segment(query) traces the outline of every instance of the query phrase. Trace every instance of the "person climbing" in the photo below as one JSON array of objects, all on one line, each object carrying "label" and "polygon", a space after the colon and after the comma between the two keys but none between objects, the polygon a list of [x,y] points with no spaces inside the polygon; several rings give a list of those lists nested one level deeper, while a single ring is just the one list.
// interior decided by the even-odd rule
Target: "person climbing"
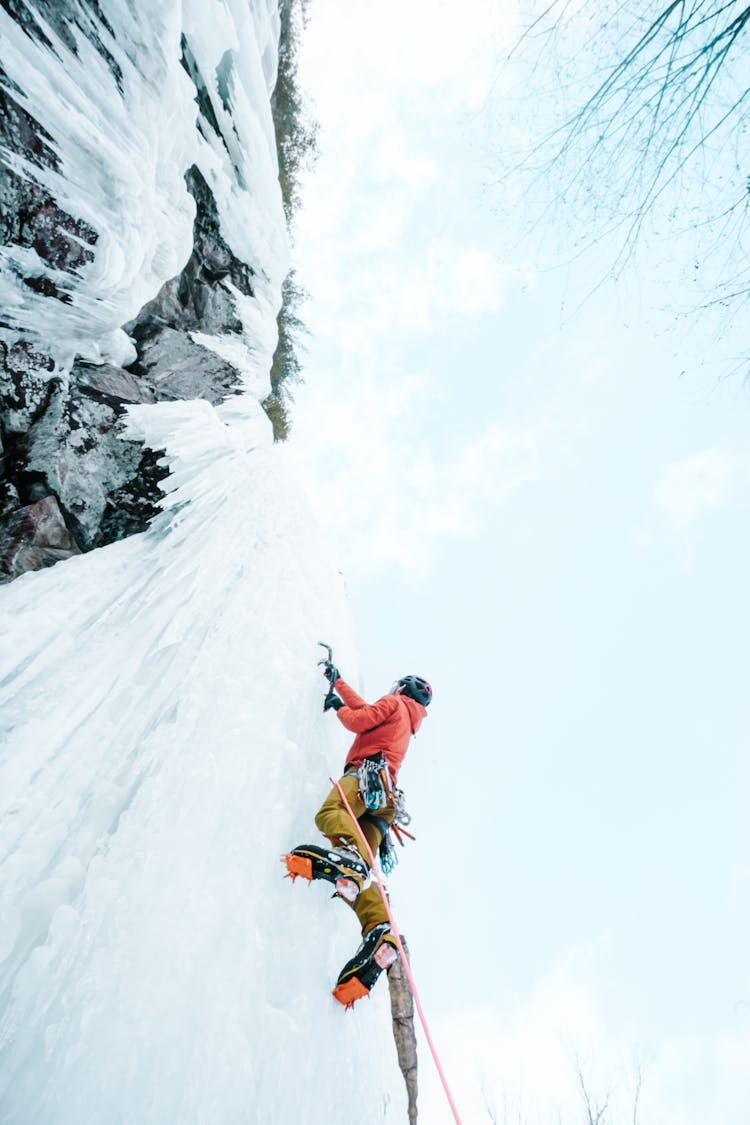
[{"label": "person climbing", "polygon": [[411,674],[395,681],[389,693],[370,706],[341,677],[329,651],[329,659],[321,662],[330,687],[324,701],[324,711],[335,711],[341,724],[356,736],[345,760],[343,776],[332,788],[315,817],[315,825],[333,846],[300,845],[282,858],[292,879],[300,875],[310,880],[323,879],[334,884],[336,894],[352,907],[360,923],[362,942],[352,959],[341,970],[333,994],[346,1008],[370,992],[383,969],[388,969],[398,957],[397,944],[391,929],[385,904],[377,885],[369,879],[370,867],[364,846],[342,797],[342,791],[374,856],[380,849],[381,859],[397,809],[397,778],[412,736],[420,727],[433,694],[428,681]]}]

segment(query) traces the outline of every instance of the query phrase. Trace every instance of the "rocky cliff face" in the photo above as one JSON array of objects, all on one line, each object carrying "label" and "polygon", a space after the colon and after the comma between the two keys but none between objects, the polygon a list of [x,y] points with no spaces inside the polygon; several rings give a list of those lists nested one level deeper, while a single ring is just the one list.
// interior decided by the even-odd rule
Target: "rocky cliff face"
[{"label": "rocky cliff face", "polygon": [[8,46],[0,76],[0,151],[5,169],[0,186],[0,579],[6,580],[144,529],[155,511],[166,469],[157,452],[123,436],[122,417],[129,404],[200,398],[215,404],[248,391],[261,401],[271,392],[268,377],[275,341],[267,326],[274,324],[287,265],[284,215],[275,171],[276,153],[270,102],[277,69],[280,19],[275,1],[228,0],[209,14],[200,0],[155,0],[134,15],[124,0],[2,0],[0,31]]}]

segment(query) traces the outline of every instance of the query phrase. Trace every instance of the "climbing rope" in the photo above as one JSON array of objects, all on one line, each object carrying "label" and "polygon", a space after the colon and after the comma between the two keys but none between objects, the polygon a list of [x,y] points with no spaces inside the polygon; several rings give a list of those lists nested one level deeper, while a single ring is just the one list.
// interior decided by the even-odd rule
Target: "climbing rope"
[{"label": "climbing rope", "polygon": [[461,1121],[428,1027],[423,1011],[416,986],[397,926],[391,910],[383,882],[376,868],[374,855],[348,800],[339,782],[331,778],[331,783],[335,785],[346,809],[363,844],[370,862],[372,872],[377,882],[396,942],[400,953],[402,964],[406,973],[419,1018],[456,1124],[461,1125]]}]

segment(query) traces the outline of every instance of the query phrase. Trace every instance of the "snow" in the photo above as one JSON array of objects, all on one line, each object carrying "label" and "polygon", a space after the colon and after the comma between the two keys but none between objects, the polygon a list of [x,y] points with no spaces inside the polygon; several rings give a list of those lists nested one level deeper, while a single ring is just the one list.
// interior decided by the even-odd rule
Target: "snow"
[{"label": "snow", "polygon": [[[127,429],[165,453],[171,470],[162,512],[146,533],[21,578],[0,590],[3,631],[0,661],[0,1117],[3,1125],[338,1124],[404,1121],[406,1101],[393,1047],[386,986],[347,1015],[329,992],[360,939],[355,916],[321,886],[285,881],[280,858],[292,845],[317,838],[312,818],[342,764],[349,739],[331,714],[323,716],[319,640],[333,643],[336,657],[356,683],[356,654],[345,587],[283,447],[276,446],[258,400],[265,397],[287,248],[267,101],[275,69],[276,5],[232,0],[206,8],[199,0],[163,0],[138,7],[112,0],[102,6],[116,36],[109,46],[123,71],[123,99],[101,57],[81,39],[77,57],[55,40],[56,54],[30,40],[0,11],[5,63],[53,137],[62,164],[44,179],[61,204],[99,230],[95,261],[81,270],[70,307],[19,289],[4,270],[0,296],[15,327],[57,342],[58,365],[79,354],[124,357],[129,346],[119,329],[189,255],[193,207],[182,174],[194,160],[213,186],[227,242],[258,271],[256,299],[240,302],[245,334],[233,340],[203,337],[200,341],[241,365],[246,392],[217,408],[202,400],[130,408]],[[181,30],[204,66],[232,90],[233,153],[196,132],[194,92],[178,60]]]}]

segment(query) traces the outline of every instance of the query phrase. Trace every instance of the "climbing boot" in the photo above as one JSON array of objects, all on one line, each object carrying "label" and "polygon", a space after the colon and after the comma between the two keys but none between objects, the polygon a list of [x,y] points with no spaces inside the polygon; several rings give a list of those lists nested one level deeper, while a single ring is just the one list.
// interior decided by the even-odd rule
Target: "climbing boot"
[{"label": "climbing boot", "polygon": [[312,845],[301,845],[281,857],[286,866],[288,876],[294,880],[298,875],[310,880],[324,879],[335,886],[335,894],[351,904],[355,902],[367,878],[368,867],[357,853],[347,848],[325,848]]},{"label": "climbing boot", "polygon": [[339,976],[333,995],[346,1008],[351,1008],[358,999],[368,995],[383,970],[388,970],[399,957],[397,942],[387,921],[370,928],[364,936],[361,944],[354,956],[344,967]]}]

